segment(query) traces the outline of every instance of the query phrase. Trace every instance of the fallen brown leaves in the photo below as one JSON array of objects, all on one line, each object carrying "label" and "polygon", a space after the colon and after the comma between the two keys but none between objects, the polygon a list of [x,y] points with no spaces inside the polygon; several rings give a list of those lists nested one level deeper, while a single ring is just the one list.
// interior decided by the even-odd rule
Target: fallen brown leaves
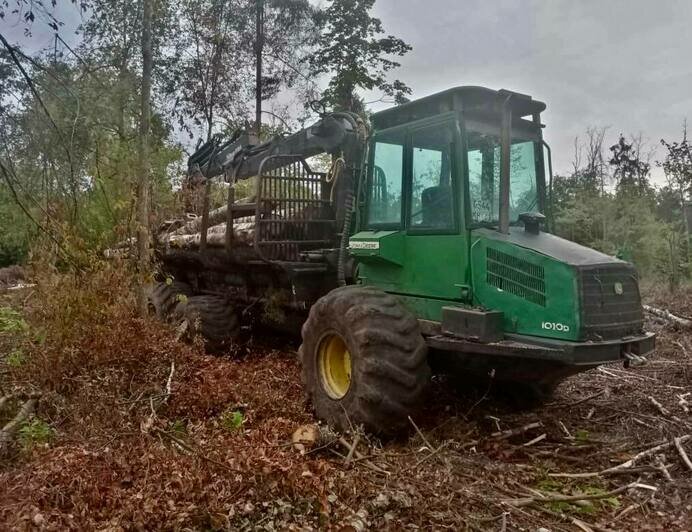
[{"label": "fallen brown leaves", "polygon": [[[444,378],[436,378],[427,406],[413,419],[411,435],[398,441],[380,442],[359,434],[330,439],[299,452],[291,439],[297,428],[315,422],[303,397],[293,341],[278,337],[244,348],[239,355],[214,358],[195,347],[173,342],[170,329],[136,318],[129,309],[128,294],[111,288],[125,281],[109,271],[96,287],[83,280],[55,281],[82,293],[45,295],[40,283],[24,309],[33,330],[44,329],[45,340],[24,339],[28,363],[2,377],[3,391],[40,389],[43,393],[38,414],[57,431],[52,443],[17,450],[11,460],[0,463],[0,528],[95,529],[242,529],[387,528],[522,529],[578,527],[582,529],[681,529],[689,527],[692,510],[692,479],[673,439],[689,433],[691,419],[679,397],[691,391],[692,361],[684,355],[679,343],[692,353],[690,335],[658,325],[660,351],[647,367],[625,370],[616,366],[574,377],[560,387],[555,402],[537,410],[520,412],[491,395],[478,402],[488,387],[459,395]],[[632,467],[609,474],[579,479],[579,473],[604,471],[641,455]],[[692,313],[681,301],[667,307],[684,315]],[[140,431],[142,421],[151,417],[152,407],[156,414],[148,431]],[[49,318],[67,303],[71,308],[54,322]],[[640,453],[669,441],[654,456]],[[690,455],[692,446],[684,439],[678,442]],[[655,487],[657,491],[629,487],[634,484]],[[166,395],[173,360],[176,366]],[[239,420],[237,424],[225,423],[226,416]],[[87,312],[75,308],[85,303]]]}]

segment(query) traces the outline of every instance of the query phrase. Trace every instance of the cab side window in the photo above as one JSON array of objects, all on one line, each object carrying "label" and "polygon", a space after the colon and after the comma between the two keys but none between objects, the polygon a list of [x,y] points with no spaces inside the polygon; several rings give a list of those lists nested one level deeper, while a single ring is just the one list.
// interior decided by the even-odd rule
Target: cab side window
[{"label": "cab side window", "polygon": [[378,137],[374,144],[373,168],[369,190],[368,226],[401,226],[403,165],[404,157],[404,144],[403,135],[388,135]]},{"label": "cab side window", "polygon": [[449,127],[437,125],[432,127],[415,131],[412,135],[412,174],[411,201],[409,225],[409,229],[419,229],[449,231],[454,229],[454,198],[451,175],[451,157],[453,153],[453,134]]}]

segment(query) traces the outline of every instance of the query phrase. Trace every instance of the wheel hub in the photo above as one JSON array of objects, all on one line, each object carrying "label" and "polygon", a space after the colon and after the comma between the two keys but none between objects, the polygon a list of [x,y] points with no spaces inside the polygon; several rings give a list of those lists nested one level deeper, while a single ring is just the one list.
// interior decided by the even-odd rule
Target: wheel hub
[{"label": "wheel hub", "polygon": [[318,355],[318,363],[321,383],[324,389],[332,399],[341,399],[348,393],[351,382],[351,356],[347,346],[343,339],[338,334],[329,334],[323,338],[320,344]]}]

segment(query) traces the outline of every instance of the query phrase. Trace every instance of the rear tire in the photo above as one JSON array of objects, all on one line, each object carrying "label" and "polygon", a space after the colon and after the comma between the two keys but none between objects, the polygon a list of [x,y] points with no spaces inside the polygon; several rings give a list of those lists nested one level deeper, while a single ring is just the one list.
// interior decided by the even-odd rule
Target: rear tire
[{"label": "rear tire", "polygon": [[183,300],[192,295],[192,290],[191,286],[185,283],[173,280],[171,283],[162,282],[158,282],[151,285],[148,294],[148,306],[151,314],[163,321],[167,320],[170,314],[178,303]]},{"label": "rear tire", "polygon": [[370,287],[347,286],[333,290],[315,303],[302,330],[303,342],[299,351],[302,367],[302,375],[307,394],[318,417],[342,431],[361,424],[369,432],[384,435],[393,435],[409,425],[407,418],[419,404],[431,376],[427,361],[427,347],[421,334],[417,320],[394,296]]},{"label": "rear tire", "polygon": [[239,333],[240,329],[239,318],[229,300],[221,296],[209,295],[190,296],[185,300],[178,303],[173,314],[173,319],[176,324],[181,324],[187,320],[187,330],[184,337],[191,340],[197,337],[203,338],[207,351],[214,352],[219,351],[230,346]]}]

